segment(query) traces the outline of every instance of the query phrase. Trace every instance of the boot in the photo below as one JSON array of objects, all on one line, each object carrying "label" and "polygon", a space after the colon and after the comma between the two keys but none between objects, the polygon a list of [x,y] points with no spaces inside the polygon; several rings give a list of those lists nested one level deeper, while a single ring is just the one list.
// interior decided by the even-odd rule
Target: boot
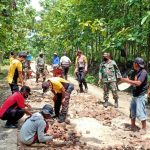
[{"label": "boot", "polygon": [[83,88],[80,88],[80,93],[83,93],[84,92]]},{"label": "boot", "polygon": [[79,85],[80,89],[80,93],[83,93],[84,92],[82,84]]},{"label": "boot", "polygon": [[38,78],[36,78],[36,83],[38,83]]},{"label": "boot", "polygon": [[85,93],[88,93],[88,88],[85,88]]},{"label": "boot", "polygon": [[59,124],[60,123],[65,122],[66,116],[65,114],[61,115],[60,115],[58,119]]},{"label": "boot", "polygon": [[114,107],[117,108],[118,108],[118,99],[116,100],[115,101]]},{"label": "boot", "polygon": [[89,91],[88,90],[87,84],[85,80],[83,83],[85,88],[85,92]]},{"label": "boot", "polygon": [[108,106],[108,101],[105,101],[103,105],[106,109]]}]

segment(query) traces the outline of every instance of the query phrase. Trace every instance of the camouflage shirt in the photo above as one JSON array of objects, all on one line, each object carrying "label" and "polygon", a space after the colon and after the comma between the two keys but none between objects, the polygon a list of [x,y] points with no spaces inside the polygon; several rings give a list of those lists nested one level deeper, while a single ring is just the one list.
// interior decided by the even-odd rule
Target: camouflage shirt
[{"label": "camouflage shirt", "polygon": [[103,61],[100,65],[99,74],[99,79],[102,79],[103,82],[116,82],[117,80],[117,78],[121,78],[122,77],[119,69],[115,61],[114,60],[110,60],[107,62]]},{"label": "camouflage shirt", "polygon": [[39,68],[44,68],[45,62],[44,58],[38,57],[36,60],[36,66]]}]

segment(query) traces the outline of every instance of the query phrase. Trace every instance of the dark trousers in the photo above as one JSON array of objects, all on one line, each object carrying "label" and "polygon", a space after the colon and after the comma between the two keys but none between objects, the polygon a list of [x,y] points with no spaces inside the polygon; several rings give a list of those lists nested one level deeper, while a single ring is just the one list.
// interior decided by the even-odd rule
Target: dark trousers
[{"label": "dark trousers", "polygon": [[22,109],[18,108],[10,107],[4,114],[2,118],[2,120],[7,120],[6,124],[9,125],[15,125],[18,121],[19,119],[23,117],[24,113],[24,111]]},{"label": "dark trousers", "polygon": [[11,89],[12,94],[15,92],[19,91],[19,86],[15,83],[11,84],[9,84]]},{"label": "dark trousers", "polygon": [[63,75],[66,80],[67,80],[67,76],[69,71],[69,67],[66,67],[62,66],[63,71]]},{"label": "dark trousers", "polygon": [[[65,104],[62,106],[61,115],[66,115],[68,113],[69,101],[71,92],[74,90],[74,85],[70,83],[69,84],[66,90],[65,95]],[[62,99],[62,94],[61,93],[57,93],[57,98],[54,104],[54,108],[56,117],[59,117],[60,115],[60,110],[62,103],[61,105]]]},{"label": "dark trousers", "polygon": [[60,110],[62,98],[62,94],[61,93],[57,93],[57,96],[56,94],[57,98],[54,104],[54,108],[56,117],[59,117]]},{"label": "dark trousers", "polygon": [[87,88],[87,84],[85,78],[85,72],[83,71],[79,71],[76,73],[77,77],[79,83],[80,91],[83,91],[83,84],[85,87],[86,90]]}]

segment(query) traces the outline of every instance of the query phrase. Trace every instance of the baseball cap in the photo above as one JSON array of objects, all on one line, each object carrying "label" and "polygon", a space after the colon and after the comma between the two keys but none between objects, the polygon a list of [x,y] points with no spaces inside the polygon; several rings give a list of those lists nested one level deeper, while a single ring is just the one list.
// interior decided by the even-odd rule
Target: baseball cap
[{"label": "baseball cap", "polygon": [[45,107],[42,108],[42,112],[47,115],[50,115],[51,117],[55,115],[54,114],[53,107],[50,105],[47,104],[43,106]]},{"label": "baseball cap", "polygon": [[27,53],[25,52],[19,52],[18,56],[21,57],[27,58],[25,57],[27,57]]},{"label": "baseball cap", "polygon": [[134,61],[134,63],[136,63],[142,68],[144,68],[145,64],[143,59],[141,57],[137,57]]},{"label": "baseball cap", "polygon": [[43,92],[46,92],[48,89],[50,85],[50,83],[48,82],[43,82],[42,85]]},{"label": "baseball cap", "polygon": [[55,53],[54,51],[54,55],[57,55],[56,51]]}]

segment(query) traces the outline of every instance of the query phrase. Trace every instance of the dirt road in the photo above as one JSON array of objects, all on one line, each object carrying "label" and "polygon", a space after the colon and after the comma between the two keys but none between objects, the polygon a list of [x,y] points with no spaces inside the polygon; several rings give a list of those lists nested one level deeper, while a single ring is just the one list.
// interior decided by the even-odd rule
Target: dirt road
[{"label": "dirt road", "polygon": [[[63,132],[63,137],[59,138],[60,139],[54,141],[51,145],[43,145],[37,144],[30,147],[25,146],[18,142],[18,149],[22,150],[23,149],[32,150],[36,149],[47,150],[51,149],[64,150],[74,150],[87,149],[91,150],[95,149],[99,150],[104,149],[119,149],[117,150],[126,149],[150,149],[150,137],[149,128],[146,135],[141,135],[141,131],[133,132],[128,130],[130,127],[130,120],[128,116],[129,114],[128,112],[130,95],[124,94],[121,95],[120,106],[118,109],[115,109],[112,104],[113,104],[112,98],[110,98],[110,106],[107,108],[103,108],[102,101],[102,90],[94,86],[89,85],[89,93],[77,93],[78,87],[77,82],[73,78],[69,78],[70,81],[75,84],[75,89],[71,96],[70,102],[69,113],[68,118],[66,123],[58,124],[56,120],[50,122],[51,128],[49,132],[53,132],[55,126]],[[27,84],[31,87],[33,93],[28,100],[29,104],[31,104],[35,111],[38,111],[43,105],[47,103],[53,105],[52,94],[48,91],[42,98],[42,91],[41,87],[42,79],[39,83],[35,83],[35,78],[27,80]],[[137,124],[139,127],[140,129],[140,124]]]}]

